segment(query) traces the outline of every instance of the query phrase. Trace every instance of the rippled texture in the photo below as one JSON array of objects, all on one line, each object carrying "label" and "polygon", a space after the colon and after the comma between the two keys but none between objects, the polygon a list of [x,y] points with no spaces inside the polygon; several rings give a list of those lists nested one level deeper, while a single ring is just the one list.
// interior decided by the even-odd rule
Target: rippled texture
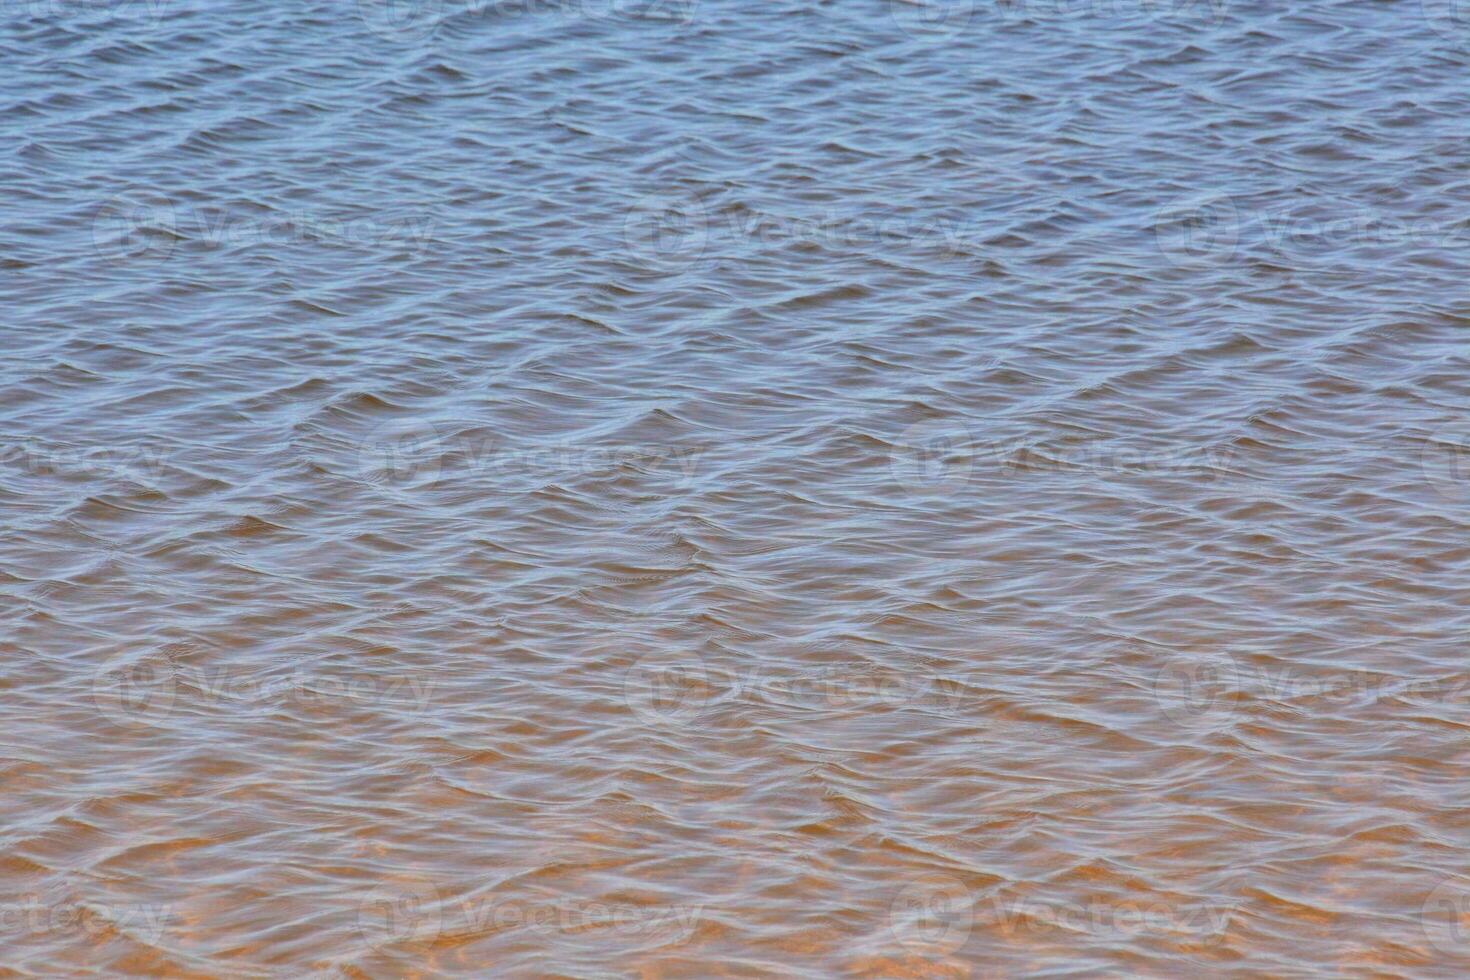
[{"label": "rippled texture", "polygon": [[3,33],[7,357],[0,363],[4,758],[0,771],[0,961],[7,975],[298,976],[1463,976],[1470,967],[1467,609],[1470,564],[1464,124],[1470,31],[1448,3],[735,3],[162,3],[12,3]]}]

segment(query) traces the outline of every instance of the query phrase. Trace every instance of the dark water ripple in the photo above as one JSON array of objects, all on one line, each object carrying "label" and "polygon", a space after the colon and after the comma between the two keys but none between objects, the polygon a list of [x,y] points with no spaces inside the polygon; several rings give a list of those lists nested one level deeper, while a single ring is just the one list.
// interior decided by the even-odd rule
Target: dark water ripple
[{"label": "dark water ripple", "polygon": [[0,32],[7,356],[0,362],[4,746],[0,764],[0,973],[9,976],[1160,976],[1445,976],[1470,971],[1467,606],[1470,595],[1470,386],[1466,372],[1468,22],[1446,2],[771,2],[624,0],[382,3],[14,0]]}]

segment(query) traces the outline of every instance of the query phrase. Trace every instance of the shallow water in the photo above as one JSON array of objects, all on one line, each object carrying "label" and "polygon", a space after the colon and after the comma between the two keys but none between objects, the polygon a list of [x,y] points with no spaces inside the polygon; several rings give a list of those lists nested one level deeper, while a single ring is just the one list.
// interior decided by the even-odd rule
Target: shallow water
[{"label": "shallow water", "polygon": [[1470,28],[1450,3],[1030,2],[992,4],[649,2],[25,2],[6,7],[1,75],[7,354],[0,364],[4,746],[0,775],[0,974],[19,976],[357,977],[1462,976],[1470,969],[1470,676],[1464,653],[1470,580],[1470,385],[1465,372]]}]

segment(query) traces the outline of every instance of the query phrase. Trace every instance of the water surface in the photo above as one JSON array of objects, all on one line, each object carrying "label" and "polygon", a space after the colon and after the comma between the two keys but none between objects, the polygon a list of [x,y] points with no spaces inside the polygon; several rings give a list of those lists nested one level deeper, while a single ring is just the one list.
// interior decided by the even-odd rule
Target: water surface
[{"label": "water surface", "polygon": [[1470,507],[1465,130],[1470,31],[1450,3],[993,3],[777,2],[73,3],[11,2],[0,39],[6,357],[0,361],[1,659],[0,972],[15,976],[432,977],[1464,976],[1470,965],[1467,613]]}]

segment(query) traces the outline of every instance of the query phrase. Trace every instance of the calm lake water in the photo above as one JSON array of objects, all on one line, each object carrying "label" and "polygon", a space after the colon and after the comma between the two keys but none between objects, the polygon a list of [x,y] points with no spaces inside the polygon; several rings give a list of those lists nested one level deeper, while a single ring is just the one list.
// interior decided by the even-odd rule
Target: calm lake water
[{"label": "calm lake water", "polygon": [[1470,971],[1470,390],[1466,285],[1470,262],[1470,11],[1444,2],[697,0],[8,1],[0,46],[6,356],[0,362],[0,691],[0,975],[207,977],[1463,977]]}]

